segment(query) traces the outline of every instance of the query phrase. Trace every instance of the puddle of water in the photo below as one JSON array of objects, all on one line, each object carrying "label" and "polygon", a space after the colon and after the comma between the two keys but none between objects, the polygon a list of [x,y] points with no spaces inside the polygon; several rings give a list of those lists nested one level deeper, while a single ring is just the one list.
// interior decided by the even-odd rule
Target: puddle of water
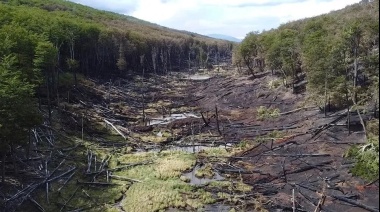
[{"label": "puddle of water", "polygon": [[181,114],[172,114],[171,116],[165,117],[152,118],[148,124],[148,126],[159,125],[165,125],[170,123],[176,120],[179,120],[189,118],[202,118],[192,113],[183,113]]},{"label": "puddle of water", "polygon": [[195,145],[193,146],[175,146],[170,148],[170,150],[177,151],[181,151],[189,153],[198,153],[211,147],[207,146],[199,145]]},{"label": "puddle of water", "polygon": [[191,179],[190,180],[189,184],[194,185],[201,185],[214,181],[221,181],[225,179],[225,178],[221,176],[221,175],[216,172],[215,171],[214,177],[210,179],[206,178],[200,178],[196,177],[195,172],[196,174],[197,170],[201,169],[203,167],[197,166],[191,171],[191,172],[183,174],[183,176],[189,179]]},{"label": "puddle of water", "polygon": [[207,75],[189,75],[191,76],[187,76],[186,78],[192,80],[198,81],[207,80],[211,78],[211,76]]}]

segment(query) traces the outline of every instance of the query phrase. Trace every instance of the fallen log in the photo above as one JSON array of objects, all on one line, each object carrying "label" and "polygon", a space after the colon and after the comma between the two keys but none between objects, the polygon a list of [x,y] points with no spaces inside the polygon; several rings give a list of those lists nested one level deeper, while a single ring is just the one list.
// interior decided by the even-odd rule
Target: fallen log
[{"label": "fallen log", "polygon": [[264,153],[266,154],[262,154],[262,156],[266,156],[279,157],[328,157],[332,155],[328,154],[270,154]]},{"label": "fallen log", "polygon": [[[334,161],[330,160],[332,161],[327,161],[315,164],[305,166],[298,169],[297,169],[290,171],[288,170],[282,171],[276,176],[271,177],[269,180],[269,182],[271,182],[275,180],[279,179],[283,177],[285,177],[285,175],[301,173],[302,172],[308,171],[312,169],[317,168],[320,166],[324,166],[325,165],[330,164]],[[306,188],[306,187],[302,185],[298,185],[300,186]],[[316,192],[318,191],[316,190],[312,190]],[[299,184],[295,184],[297,185]]]},{"label": "fallen log", "polygon": [[63,210],[67,205],[73,198],[79,189],[80,188],[79,185],[70,197],[61,208],[60,211],[64,211]]},{"label": "fallen log", "polygon": [[206,120],[202,112],[201,115],[201,116],[204,122],[204,127],[208,127],[209,125],[209,121]]},{"label": "fallen log", "polygon": [[44,212],[45,212],[45,210],[37,201],[32,198],[33,197],[28,196],[28,198],[36,207],[39,211]]},{"label": "fallen log", "polygon": [[278,114],[281,116],[282,115],[286,115],[290,114],[303,110],[311,109],[312,108],[316,108],[314,107],[304,107],[300,108],[297,108],[297,109],[285,112]]},{"label": "fallen log", "polygon": [[333,195],[330,197],[332,197],[338,200],[354,205],[363,209],[367,210],[371,212],[379,212],[379,209],[375,207],[371,206],[368,206],[359,202],[352,200],[342,196]]},{"label": "fallen log", "polygon": [[115,186],[119,184],[112,183],[96,182],[82,182],[78,180],[77,179],[77,184],[89,185],[102,186]]},{"label": "fallen log", "polygon": [[216,167],[215,169],[219,172],[222,173],[230,173],[245,174],[252,174],[257,173],[262,174],[262,172],[258,170],[253,170],[249,171],[241,169],[224,169]]},{"label": "fallen log", "polygon": [[318,167],[321,166],[327,165],[332,163],[333,161],[331,160],[329,161],[327,161],[311,165],[306,166],[292,171],[286,172],[286,174],[294,174],[304,172]]},{"label": "fallen log", "polygon": [[74,167],[69,170],[53,178],[51,178],[47,180],[49,183],[56,180],[57,179],[58,179],[74,171],[75,169],[76,171],[76,167]]},{"label": "fallen log", "polygon": [[334,124],[342,119],[346,117],[347,112],[344,113],[337,118],[327,124],[321,126],[316,129],[313,134],[311,138],[307,140],[309,141],[315,138],[322,132],[329,128]]},{"label": "fallen log", "polygon": [[142,181],[135,179],[129,178],[122,176],[113,175],[109,175],[109,177],[119,180],[123,180],[131,182],[135,182],[142,183]]},{"label": "fallen log", "polygon": [[105,119],[104,118],[105,123],[109,125],[120,135],[126,140],[127,138],[120,130],[115,127],[112,123]]},{"label": "fallen log", "polygon": [[[136,163],[124,164],[122,163],[120,164],[125,166],[122,166],[111,169],[107,170],[109,171],[119,171],[121,170],[130,168],[135,166],[146,165],[151,164],[154,162],[152,161],[145,161],[143,162]],[[95,173],[90,173],[93,174]]]},{"label": "fallen log", "polygon": [[72,178],[75,174],[75,172],[73,172],[65,181],[63,185],[57,190],[58,192],[63,189],[66,185]]},{"label": "fallen log", "polygon": [[326,195],[324,194],[323,194],[314,211],[315,212],[320,212],[321,211],[326,199]]}]

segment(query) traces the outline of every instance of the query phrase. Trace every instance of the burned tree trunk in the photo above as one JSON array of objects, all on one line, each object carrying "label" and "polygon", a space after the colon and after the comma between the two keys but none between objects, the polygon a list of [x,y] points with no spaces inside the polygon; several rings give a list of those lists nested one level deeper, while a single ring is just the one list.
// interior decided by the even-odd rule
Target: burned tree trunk
[{"label": "burned tree trunk", "polygon": [[157,49],[156,47],[152,47],[152,52],[151,50],[152,57],[152,61],[154,73],[157,74],[157,62],[156,64],[157,60]]},{"label": "burned tree trunk", "polygon": [[2,166],[1,171],[2,169],[1,173],[2,171],[2,184],[5,184],[5,167],[6,157],[6,153],[4,150],[2,153]]}]

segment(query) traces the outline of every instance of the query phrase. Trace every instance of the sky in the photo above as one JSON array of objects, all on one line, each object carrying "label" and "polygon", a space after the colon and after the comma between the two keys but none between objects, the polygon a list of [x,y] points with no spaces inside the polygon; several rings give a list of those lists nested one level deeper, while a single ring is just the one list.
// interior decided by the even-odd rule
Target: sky
[{"label": "sky", "polygon": [[335,10],[341,9],[348,5],[360,2],[360,0],[71,0],[71,1],[95,8],[132,16],[147,21],[171,28],[193,32],[205,35],[212,34],[222,34],[241,39],[243,39],[247,33],[254,31],[261,31],[276,28],[281,24],[291,21],[323,14]]}]

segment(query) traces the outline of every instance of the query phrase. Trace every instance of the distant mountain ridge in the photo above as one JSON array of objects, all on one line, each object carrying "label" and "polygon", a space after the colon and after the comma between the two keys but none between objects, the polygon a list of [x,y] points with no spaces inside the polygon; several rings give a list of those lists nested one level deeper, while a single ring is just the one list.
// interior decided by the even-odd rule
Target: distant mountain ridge
[{"label": "distant mountain ridge", "polygon": [[235,42],[240,42],[243,40],[234,37],[222,34],[208,34],[207,36],[218,39],[219,39]]}]

